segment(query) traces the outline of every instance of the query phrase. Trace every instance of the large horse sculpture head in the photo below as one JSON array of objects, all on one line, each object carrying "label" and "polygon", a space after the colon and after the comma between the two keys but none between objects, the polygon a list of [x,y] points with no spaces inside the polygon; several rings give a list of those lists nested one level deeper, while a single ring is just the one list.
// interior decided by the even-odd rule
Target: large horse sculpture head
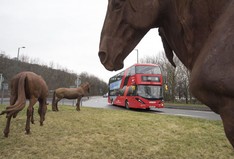
[{"label": "large horse sculpture head", "polygon": [[144,1],[144,3],[140,0],[109,0],[106,17],[102,31],[101,35],[99,55],[101,61],[105,68],[111,71],[116,70],[123,68],[123,61],[139,42],[150,29],[157,26],[157,22],[160,11],[159,6],[159,0]]}]

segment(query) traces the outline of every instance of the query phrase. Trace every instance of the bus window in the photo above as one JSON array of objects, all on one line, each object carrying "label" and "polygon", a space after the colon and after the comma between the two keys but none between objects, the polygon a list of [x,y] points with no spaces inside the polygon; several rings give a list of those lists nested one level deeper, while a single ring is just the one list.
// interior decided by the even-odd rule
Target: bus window
[{"label": "bus window", "polygon": [[111,90],[119,89],[120,88],[121,80],[117,81],[116,81],[112,83],[111,83],[109,87],[110,87],[110,91]]},{"label": "bus window", "polygon": [[159,66],[136,66],[136,74],[161,74],[161,71]]},{"label": "bus window", "polygon": [[131,76],[126,76],[124,80],[124,86],[126,86],[129,80],[129,77]]},{"label": "bus window", "polygon": [[121,89],[119,89],[118,95],[123,96],[126,89],[126,86],[125,86]]},{"label": "bus window", "polygon": [[136,86],[129,86],[127,94],[127,96],[134,96],[136,93]]},{"label": "bus window", "polygon": [[130,68],[129,72],[130,76],[134,75],[135,73],[135,66],[134,66]]},{"label": "bus window", "polygon": [[162,90],[161,86],[155,86],[143,85],[139,85],[137,88],[137,95],[138,95],[144,98],[150,98],[161,99],[162,97]]}]

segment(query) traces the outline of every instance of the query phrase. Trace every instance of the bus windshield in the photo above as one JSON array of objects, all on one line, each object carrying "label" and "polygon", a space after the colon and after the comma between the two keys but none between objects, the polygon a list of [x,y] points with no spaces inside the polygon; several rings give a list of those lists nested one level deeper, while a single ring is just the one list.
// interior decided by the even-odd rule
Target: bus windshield
[{"label": "bus windshield", "polygon": [[137,95],[138,95],[144,98],[151,99],[162,99],[163,97],[162,92],[162,88],[161,86],[145,85],[138,85],[137,88]]},{"label": "bus windshield", "polygon": [[161,72],[160,67],[156,66],[136,66],[136,74],[161,74]]}]

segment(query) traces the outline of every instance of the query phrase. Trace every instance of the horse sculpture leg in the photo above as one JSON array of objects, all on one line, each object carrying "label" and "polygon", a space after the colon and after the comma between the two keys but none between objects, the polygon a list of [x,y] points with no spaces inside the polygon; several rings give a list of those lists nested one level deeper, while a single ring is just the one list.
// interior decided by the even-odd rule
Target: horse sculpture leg
[{"label": "horse sculpture leg", "polygon": [[227,103],[229,104],[221,109],[220,110],[220,114],[223,122],[225,133],[228,139],[229,140],[233,147],[234,149],[234,100],[231,101],[233,102]]},{"label": "horse sculpture leg", "polygon": [[34,124],[34,108],[32,108],[32,114],[31,119],[31,123]]},{"label": "horse sculpture leg", "polygon": [[234,56],[233,52],[234,32],[234,22],[233,24],[234,14],[233,9],[234,5],[234,1],[231,1],[230,4],[217,23],[201,51],[195,63],[191,73],[191,79],[190,86],[191,90],[195,97],[196,97],[209,107],[215,112],[221,115],[226,135],[228,139],[234,148],[234,85],[232,84],[234,80],[234,62],[233,64]]},{"label": "horse sculpture leg", "polygon": [[29,104],[29,105],[27,109],[27,117],[25,131],[26,129],[26,134],[30,134],[30,121],[32,117],[33,111],[33,107],[37,101],[37,99],[35,98],[31,98]]},{"label": "horse sculpture leg", "polygon": [[[200,73],[198,73],[199,71],[193,71],[191,75],[191,77],[190,88],[194,96],[212,109],[213,111],[221,116],[226,136],[233,147],[234,149],[234,97],[232,96],[228,96],[224,93],[222,91],[223,88],[226,88],[226,92],[234,91],[234,89],[230,87],[229,88],[224,85],[223,85],[221,90],[219,90],[218,86],[220,78],[223,76],[217,77],[217,73],[215,74],[210,71],[210,73],[206,74],[202,71],[203,69],[201,71],[200,69]],[[220,86],[224,83],[220,82]]]},{"label": "horse sculpture leg", "polygon": [[76,108],[77,111],[80,111],[80,102],[82,97],[79,96],[77,99]]},{"label": "horse sculpture leg", "polygon": [[58,102],[63,98],[56,98],[54,102],[53,111],[59,111],[58,108]]},{"label": "horse sculpture leg", "polygon": [[43,121],[45,120],[45,116],[47,109],[46,101],[44,100],[40,100],[39,103],[38,113],[40,116],[40,126],[43,126]]},{"label": "horse sculpture leg", "polygon": [[10,131],[10,124],[12,116],[13,115],[11,115],[7,117],[7,121],[6,126],[4,130],[4,136],[7,137],[8,137],[8,135]]},{"label": "horse sculpture leg", "polygon": [[53,97],[55,98],[52,102],[52,111],[58,111],[57,105],[58,101],[57,102],[57,97]]},{"label": "horse sculpture leg", "polygon": [[[12,117],[12,116],[15,117],[16,117],[17,113],[17,112],[14,114],[12,114],[8,115],[8,113],[6,117],[7,119],[6,126],[4,130],[4,136],[7,137],[8,137],[10,130],[10,125]],[[10,105],[14,105],[17,99],[17,96],[13,95],[11,95],[10,100]]]}]

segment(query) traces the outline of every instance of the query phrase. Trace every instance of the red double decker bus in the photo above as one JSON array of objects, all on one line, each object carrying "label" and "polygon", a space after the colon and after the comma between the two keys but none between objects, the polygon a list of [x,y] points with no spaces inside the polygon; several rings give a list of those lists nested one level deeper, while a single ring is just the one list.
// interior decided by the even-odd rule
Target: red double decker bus
[{"label": "red double decker bus", "polygon": [[114,105],[126,107],[127,109],[132,108],[148,109],[151,108],[164,108],[163,97],[163,82],[161,70],[159,65],[151,64],[136,64],[132,66],[112,77],[109,80],[108,102]]}]

